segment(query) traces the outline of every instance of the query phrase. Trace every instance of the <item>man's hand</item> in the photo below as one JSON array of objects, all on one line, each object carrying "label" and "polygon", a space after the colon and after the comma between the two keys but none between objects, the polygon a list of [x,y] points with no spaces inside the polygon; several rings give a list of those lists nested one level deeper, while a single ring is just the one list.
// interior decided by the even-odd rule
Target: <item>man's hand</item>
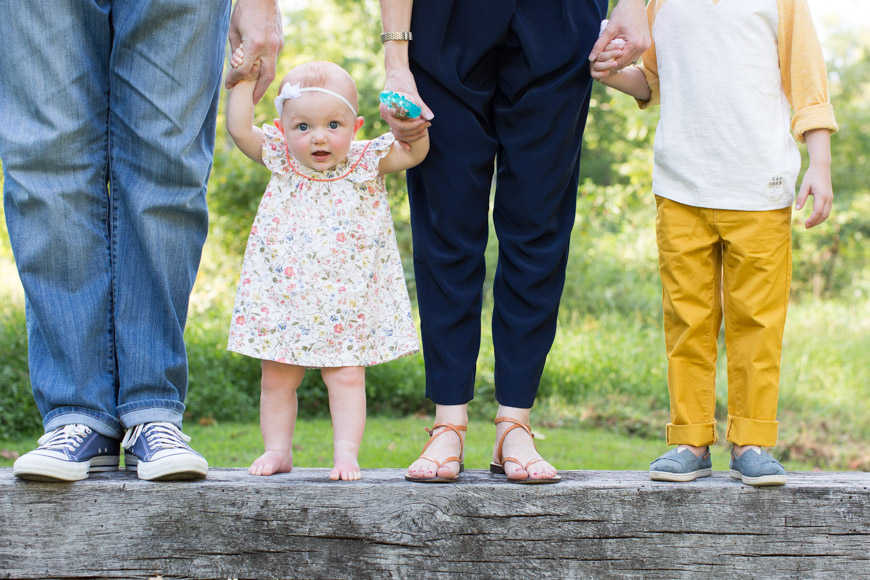
[{"label": "man's hand", "polygon": [[277,0],[237,0],[231,16],[229,32],[230,50],[234,53],[244,42],[244,61],[238,66],[231,69],[225,81],[226,88],[230,89],[243,79],[247,78],[255,62],[260,61],[260,73],[252,96],[255,104],[262,98],[275,76],[278,53],[283,49],[283,35],[282,18]]},{"label": "man's hand", "polygon": [[643,0],[621,0],[612,11],[608,24],[593,47],[592,51],[589,56],[589,61],[597,61],[599,56],[614,39],[621,39],[624,43],[621,56],[616,59],[616,66],[608,74],[612,74],[620,70],[639,58],[651,45],[650,33]]}]

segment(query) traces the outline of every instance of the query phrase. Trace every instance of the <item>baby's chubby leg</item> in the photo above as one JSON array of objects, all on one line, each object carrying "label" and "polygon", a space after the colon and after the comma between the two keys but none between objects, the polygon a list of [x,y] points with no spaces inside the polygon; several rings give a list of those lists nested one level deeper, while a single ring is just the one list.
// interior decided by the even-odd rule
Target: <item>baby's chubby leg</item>
[{"label": "baby's chubby leg", "polygon": [[249,469],[251,475],[269,475],[292,471],[292,442],[297,413],[297,389],[301,383],[305,372],[304,367],[262,360],[262,373],[260,409],[260,423],[265,449],[265,453],[255,460]]},{"label": "baby's chubby leg", "polygon": [[366,418],[365,369],[361,367],[337,367],[335,368],[322,368],[321,373],[328,390],[330,410],[333,426],[334,456],[334,467],[330,474],[330,479],[347,481],[360,479],[360,468],[358,462],[358,453],[364,431]]}]

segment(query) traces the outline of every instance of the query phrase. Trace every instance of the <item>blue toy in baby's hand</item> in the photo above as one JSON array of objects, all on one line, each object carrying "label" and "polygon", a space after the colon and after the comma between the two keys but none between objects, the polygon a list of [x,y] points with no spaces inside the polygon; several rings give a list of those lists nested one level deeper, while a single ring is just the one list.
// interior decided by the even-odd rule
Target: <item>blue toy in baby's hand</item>
[{"label": "blue toy in baby's hand", "polygon": [[417,105],[405,97],[393,91],[385,91],[380,94],[380,102],[395,110],[397,117],[416,118],[420,116],[421,112],[421,108]]}]

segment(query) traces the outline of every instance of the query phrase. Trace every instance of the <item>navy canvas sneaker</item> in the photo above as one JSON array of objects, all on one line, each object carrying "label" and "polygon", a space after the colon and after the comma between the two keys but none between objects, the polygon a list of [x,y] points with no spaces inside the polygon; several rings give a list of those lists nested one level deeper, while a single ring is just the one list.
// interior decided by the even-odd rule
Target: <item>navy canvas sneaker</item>
[{"label": "navy canvas sneaker", "polygon": [[125,466],[128,471],[137,470],[139,479],[152,480],[176,480],[199,479],[207,476],[208,464],[204,457],[192,449],[188,444],[190,437],[184,434],[173,424],[165,422],[139,424],[126,432],[122,445],[125,449]]},{"label": "navy canvas sneaker", "polygon": [[82,424],[69,424],[44,434],[38,441],[40,447],[25,454],[16,460],[13,467],[13,475],[22,479],[38,481],[77,481],[87,478],[90,472],[113,471],[118,470],[120,447],[118,440],[101,434]]}]

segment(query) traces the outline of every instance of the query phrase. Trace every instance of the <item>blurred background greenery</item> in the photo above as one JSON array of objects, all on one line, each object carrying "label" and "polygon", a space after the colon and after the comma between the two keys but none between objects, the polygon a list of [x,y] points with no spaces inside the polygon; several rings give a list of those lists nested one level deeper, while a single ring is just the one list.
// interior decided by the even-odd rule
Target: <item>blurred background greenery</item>
[{"label": "blurred background greenery", "polygon": [[[668,410],[663,332],[654,235],[654,201],[651,193],[652,141],[659,112],[638,110],[633,100],[596,84],[585,138],[575,227],[557,338],[546,367],[533,419],[542,429],[594,429],[596,443],[623,436],[642,458],[612,463],[611,468],[641,468],[660,449]],[[833,139],[834,213],[825,224],[807,232],[802,225],[808,210],[794,215],[794,276],[783,358],[778,456],[797,465],[836,469],[870,469],[870,279],[870,171],[870,29],[832,23],[824,28],[831,97],[841,130]],[[252,456],[232,450],[237,432],[253,433],[252,453],[256,452],[259,385],[259,361],[226,352],[227,329],[246,237],[269,173],[235,150],[224,128],[221,108],[214,167],[209,185],[210,233],[192,300],[186,336],[190,360],[187,424],[196,431],[232,425],[219,439],[226,452],[214,465],[247,464]],[[362,115],[367,119],[359,137],[370,138],[388,130],[377,111],[377,96],[383,84],[378,0],[288,0],[285,4],[285,47],[279,61],[279,72],[308,60],[331,60],[344,66],[358,82]],[[0,244],[0,448],[12,441],[27,449],[42,425],[30,392],[22,295],[4,226]],[[409,416],[431,413],[432,404],[423,398],[423,364],[421,354],[371,368],[366,376],[370,413],[404,426]],[[407,197],[403,175],[388,177],[393,215],[413,301],[414,290]],[[492,350],[488,319],[485,315],[475,400],[470,407],[475,420],[493,417]],[[311,372],[300,390],[300,418],[327,416],[326,392],[317,373]],[[717,418],[724,427],[726,397],[725,352],[721,347],[717,390]],[[257,109],[257,123],[272,122],[276,82]],[[491,234],[487,264],[494,269],[497,242]],[[566,454],[581,440],[556,438]],[[491,270],[484,300],[491,306]],[[381,462],[397,465],[395,457]],[[414,450],[423,439],[414,438]]]}]

